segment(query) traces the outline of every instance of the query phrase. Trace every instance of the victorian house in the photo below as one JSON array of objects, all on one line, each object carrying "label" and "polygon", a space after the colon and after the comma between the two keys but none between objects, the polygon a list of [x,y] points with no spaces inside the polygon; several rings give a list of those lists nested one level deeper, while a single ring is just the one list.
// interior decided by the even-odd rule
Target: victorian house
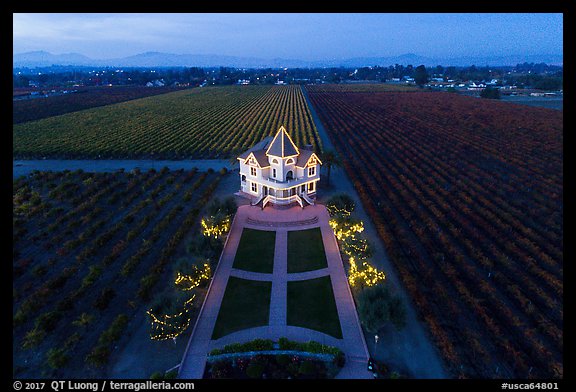
[{"label": "victorian house", "polygon": [[295,145],[282,125],[274,137],[270,136],[264,139],[238,157],[240,168],[241,194],[250,198],[253,205],[262,202],[262,207],[269,203],[281,205],[295,202],[304,207],[305,203],[314,204],[316,194],[317,184],[320,178],[320,167],[322,163],[310,146],[299,148]]}]

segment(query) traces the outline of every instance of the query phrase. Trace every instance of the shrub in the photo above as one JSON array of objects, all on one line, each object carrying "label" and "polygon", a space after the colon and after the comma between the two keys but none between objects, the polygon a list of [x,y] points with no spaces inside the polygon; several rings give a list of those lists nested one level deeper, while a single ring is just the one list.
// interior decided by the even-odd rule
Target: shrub
[{"label": "shrub", "polygon": [[85,360],[87,363],[96,367],[100,367],[107,364],[110,353],[110,348],[107,346],[98,345],[86,356]]},{"label": "shrub", "polygon": [[37,265],[32,271],[33,275],[37,277],[39,277],[45,275],[47,271],[47,266],[43,265]]},{"label": "shrub", "polygon": [[81,335],[77,332],[68,337],[64,343],[64,348],[67,350],[69,350],[73,348],[81,339]]},{"label": "shrub", "polygon": [[164,378],[164,374],[162,372],[158,371],[157,371],[153,373],[152,373],[150,377],[151,380],[160,380]]},{"label": "shrub", "polygon": [[35,324],[35,329],[41,330],[47,332],[53,331],[56,326],[62,315],[60,311],[51,311],[53,312],[48,312],[41,315],[36,319]]},{"label": "shrub", "polygon": [[154,285],[157,283],[158,279],[158,274],[154,273],[145,276],[141,279],[140,283],[140,287],[137,294],[141,299],[145,300],[149,300],[150,298],[150,292]]},{"label": "shrub", "polygon": [[83,288],[91,286],[102,273],[102,267],[97,265],[93,265],[89,267],[89,271],[88,275],[84,278],[82,282],[82,286]]},{"label": "shrub", "polygon": [[302,375],[306,376],[310,376],[316,373],[316,366],[314,362],[308,360],[304,360],[300,365],[299,370],[299,374]]},{"label": "shrub", "polygon": [[232,373],[231,363],[227,360],[221,360],[223,361],[218,361],[212,364],[211,368],[211,372],[212,378],[221,379],[230,377]]},{"label": "shrub", "polygon": [[28,331],[24,337],[22,345],[23,348],[28,349],[35,347],[43,341],[46,335],[45,331],[35,328],[29,331]]},{"label": "shrub", "polygon": [[494,99],[499,99],[501,98],[500,91],[498,88],[487,87],[480,92],[480,96],[481,98]]},{"label": "shrub", "polygon": [[119,339],[123,330],[126,325],[128,321],[128,317],[123,314],[119,314],[116,318],[112,323],[109,328],[102,333],[98,341],[99,345],[104,345],[109,344]]},{"label": "shrub", "polygon": [[340,352],[334,357],[334,359],[333,363],[340,368],[341,368],[345,365],[346,357],[345,359],[345,355],[342,351],[338,351]]},{"label": "shrub", "polygon": [[57,305],[56,306],[56,310],[59,311],[65,311],[73,309],[74,305],[74,302],[70,296],[59,301]]},{"label": "shrub", "polygon": [[85,326],[89,324],[93,321],[94,317],[92,314],[86,313],[82,313],[78,318],[72,322],[72,325],[81,327]]},{"label": "shrub", "polygon": [[109,303],[115,295],[115,291],[113,289],[109,288],[104,288],[94,302],[94,306],[100,310],[105,310],[108,306]]},{"label": "shrub", "polygon": [[67,351],[63,348],[52,348],[46,354],[48,366],[53,369],[58,369],[64,366],[69,360],[69,356],[67,355]]},{"label": "shrub", "polygon": [[337,194],[331,197],[326,204],[326,206],[331,215],[335,214],[337,210],[345,210],[349,212],[354,211],[355,207],[355,203],[353,199],[347,194],[341,193],[342,194]]},{"label": "shrub", "polygon": [[278,364],[279,365],[283,367],[287,366],[290,362],[290,356],[288,355],[282,354],[284,355],[276,355],[275,359]]},{"label": "shrub", "polygon": [[249,377],[255,379],[261,379],[265,368],[263,363],[259,361],[254,360],[249,363],[246,369],[246,373]]},{"label": "shrub", "polygon": [[227,174],[228,171],[227,168],[224,167],[220,169],[219,172],[220,175],[223,175]]},{"label": "shrub", "polygon": [[359,303],[358,310],[361,322],[368,332],[375,333],[388,322],[392,322],[396,328],[400,330],[404,327],[405,323],[406,312],[403,303],[400,298],[392,294],[386,285],[377,285],[365,289],[361,292],[358,299]]},{"label": "shrub", "polygon": [[233,353],[255,351],[264,351],[273,350],[274,341],[267,339],[257,339],[244,343],[235,343],[229,344],[225,346],[221,349],[215,349],[210,352],[210,355],[217,355],[227,353]]}]

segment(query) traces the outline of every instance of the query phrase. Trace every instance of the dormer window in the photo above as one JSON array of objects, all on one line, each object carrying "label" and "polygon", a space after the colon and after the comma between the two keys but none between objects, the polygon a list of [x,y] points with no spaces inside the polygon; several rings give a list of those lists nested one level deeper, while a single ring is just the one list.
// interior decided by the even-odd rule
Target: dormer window
[{"label": "dormer window", "polygon": [[312,177],[315,176],[316,167],[314,166],[312,166],[308,168],[308,177]]},{"label": "dormer window", "polygon": [[271,163],[274,164],[278,164],[278,160],[274,158],[275,159],[272,159]]},{"label": "dormer window", "polygon": [[286,163],[288,165],[294,164],[294,159],[291,158],[287,160]]}]

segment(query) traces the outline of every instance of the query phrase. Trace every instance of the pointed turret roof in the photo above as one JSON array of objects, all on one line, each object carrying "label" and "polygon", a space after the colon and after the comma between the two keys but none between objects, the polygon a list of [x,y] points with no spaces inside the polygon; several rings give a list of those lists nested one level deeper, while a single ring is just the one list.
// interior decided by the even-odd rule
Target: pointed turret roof
[{"label": "pointed turret roof", "polygon": [[299,151],[288,134],[285,128],[281,126],[267,150],[265,155],[270,155],[283,158],[298,155]]}]

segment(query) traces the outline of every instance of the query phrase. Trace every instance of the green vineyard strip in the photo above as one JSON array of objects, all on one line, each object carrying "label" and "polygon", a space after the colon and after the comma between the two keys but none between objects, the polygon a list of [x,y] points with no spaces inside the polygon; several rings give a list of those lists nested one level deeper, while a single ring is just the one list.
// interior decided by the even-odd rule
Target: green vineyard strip
[{"label": "green vineyard strip", "polygon": [[299,86],[227,86],[180,91],[62,115],[13,126],[13,155],[19,158],[159,158],[198,159],[231,158],[265,137],[274,134],[283,124],[299,145],[312,144],[316,150],[321,150],[321,143]]}]

